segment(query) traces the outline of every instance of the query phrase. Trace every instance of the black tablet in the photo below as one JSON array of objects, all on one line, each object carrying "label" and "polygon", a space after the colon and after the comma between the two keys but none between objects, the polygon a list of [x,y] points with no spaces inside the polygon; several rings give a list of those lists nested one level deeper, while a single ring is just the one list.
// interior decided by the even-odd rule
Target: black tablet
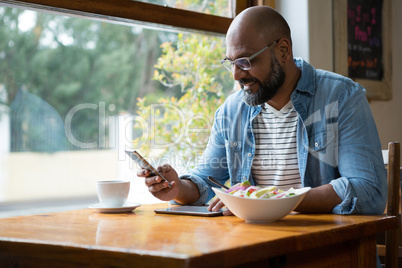
[{"label": "black tablet", "polygon": [[221,216],[223,215],[223,211],[221,210],[217,212],[208,211],[207,208],[209,207],[205,206],[180,206],[176,207],[172,207],[160,209],[154,209],[155,213],[162,214],[170,214],[181,215],[202,216],[208,217],[217,216]]}]

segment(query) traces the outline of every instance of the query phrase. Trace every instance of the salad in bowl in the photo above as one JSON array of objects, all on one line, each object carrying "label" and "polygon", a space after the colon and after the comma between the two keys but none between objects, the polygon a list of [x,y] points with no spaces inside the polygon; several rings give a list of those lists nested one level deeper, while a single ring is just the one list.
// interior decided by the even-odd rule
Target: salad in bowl
[{"label": "salad in bowl", "polygon": [[296,191],[293,187],[286,191],[280,189],[275,186],[264,187],[264,188],[257,186],[252,186],[248,180],[244,182],[234,186],[224,192],[231,194],[235,196],[248,198],[261,199],[286,198],[284,197],[296,196]]},{"label": "salad in bowl", "polygon": [[296,208],[311,188],[307,187],[296,189],[291,188],[285,191],[277,188],[276,186],[265,187],[253,186],[247,181],[235,185],[228,190],[221,189],[212,187],[212,189],[230,211],[236,216],[249,222],[271,222],[279,220],[287,215]]}]

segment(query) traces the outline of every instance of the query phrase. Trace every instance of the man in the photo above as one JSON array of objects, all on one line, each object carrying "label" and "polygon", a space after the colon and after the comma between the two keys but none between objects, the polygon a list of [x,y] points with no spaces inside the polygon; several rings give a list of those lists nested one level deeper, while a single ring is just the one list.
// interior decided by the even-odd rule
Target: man
[{"label": "man", "polygon": [[[180,204],[203,205],[214,196],[206,176],[211,176],[223,183],[230,178],[232,185],[247,180],[256,185],[277,185],[282,188],[309,186],[313,187],[295,210],[306,213],[367,214],[378,214],[384,211],[386,201],[387,185],[380,144],[376,127],[365,95],[365,91],[360,85],[345,77],[329,72],[315,69],[305,61],[293,58],[291,37],[289,26],[281,15],[269,7],[261,6],[247,9],[238,15],[231,24],[226,37],[226,58],[221,62],[227,69],[233,72],[233,77],[240,85],[242,89],[229,96],[224,104],[217,110],[209,141],[202,159],[190,173],[180,176],[168,163],[158,168],[172,184],[171,188],[158,177],[149,177],[149,172],[145,170],[138,170],[138,176],[146,177],[145,182],[152,194],[162,200],[173,200]],[[225,206],[219,199],[214,199],[208,209],[215,211]],[[224,215],[231,215],[231,211],[226,211]]]}]

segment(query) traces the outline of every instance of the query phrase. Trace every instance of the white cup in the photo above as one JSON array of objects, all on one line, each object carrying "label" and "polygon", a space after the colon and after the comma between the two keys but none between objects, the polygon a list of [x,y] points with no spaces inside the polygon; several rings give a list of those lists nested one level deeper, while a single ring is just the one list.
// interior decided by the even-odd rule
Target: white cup
[{"label": "white cup", "polygon": [[108,208],[118,207],[122,207],[126,201],[129,193],[130,187],[130,182],[121,180],[114,180],[110,181],[97,181],[97,194],[102,207]]}]

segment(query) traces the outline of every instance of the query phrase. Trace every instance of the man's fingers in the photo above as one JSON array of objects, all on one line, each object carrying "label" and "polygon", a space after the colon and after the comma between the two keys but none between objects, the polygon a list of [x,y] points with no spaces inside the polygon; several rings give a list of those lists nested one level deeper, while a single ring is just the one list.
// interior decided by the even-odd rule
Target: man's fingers
[{"label": "man's fingers", "polygon": [[234,214],[228,209],[226,210],[224,210],[223,213],[224,216],[233,216]]},{"label": "man's fingers", "polygon": [[[169,186],[168,182],[164,181],[163,181],[159,183],[154,183],[149,186],[148,187],[149,192],[154,193],[161,191],[167,188],[170,189]],[[160,177],[156,177],[154,178],[159,178],[160,180]]]},{"label": "man's fingers", "polygon": [[[216,199],[213,199],[208,207],[209,212],[210,211],[214,211],[214,212],[218,211],[224,207],[226,205],[218,198],[214,198]],[[223,215],[226,216],[232,216],[234,215],[230,210],[226,209],[227,210],[223,210]]]},{"label": "man's fingers", "polygon": [[211,203],[208,208],[208,210],[213,211],[215,212],[220,210],[221,208],[225,206],[223,202],[218,198],[215,198]]},{"label": "man's fingers", "polygon": [[212,210],[220,200],[220,199],[216,197],[217,198],[213,198],[215,199],[211,200],[210,206],[209,204],[208,209],[210,211],[212,211]]},{"label": "man's fingers", "polygon": [[172,166],[166,163],[165,163],[163,164],[157,168],[158,171],[167,172],[171,171],[173,168],[171,167]]},{"label": "man's fingers", "polygon": [[149,177],[145,178],[145,183],[147,187],[150,187],[154,185],[155,184],[159,184],[162,180],[159,176],[155,176],[153,177]]},{"label": "man's fingers", "polygon": [[150,176],[151,172],[152,171],[148,171],[150,170],[140,168],[140,169],[137,170],[137,176],[140,177],[146,177]]}]

